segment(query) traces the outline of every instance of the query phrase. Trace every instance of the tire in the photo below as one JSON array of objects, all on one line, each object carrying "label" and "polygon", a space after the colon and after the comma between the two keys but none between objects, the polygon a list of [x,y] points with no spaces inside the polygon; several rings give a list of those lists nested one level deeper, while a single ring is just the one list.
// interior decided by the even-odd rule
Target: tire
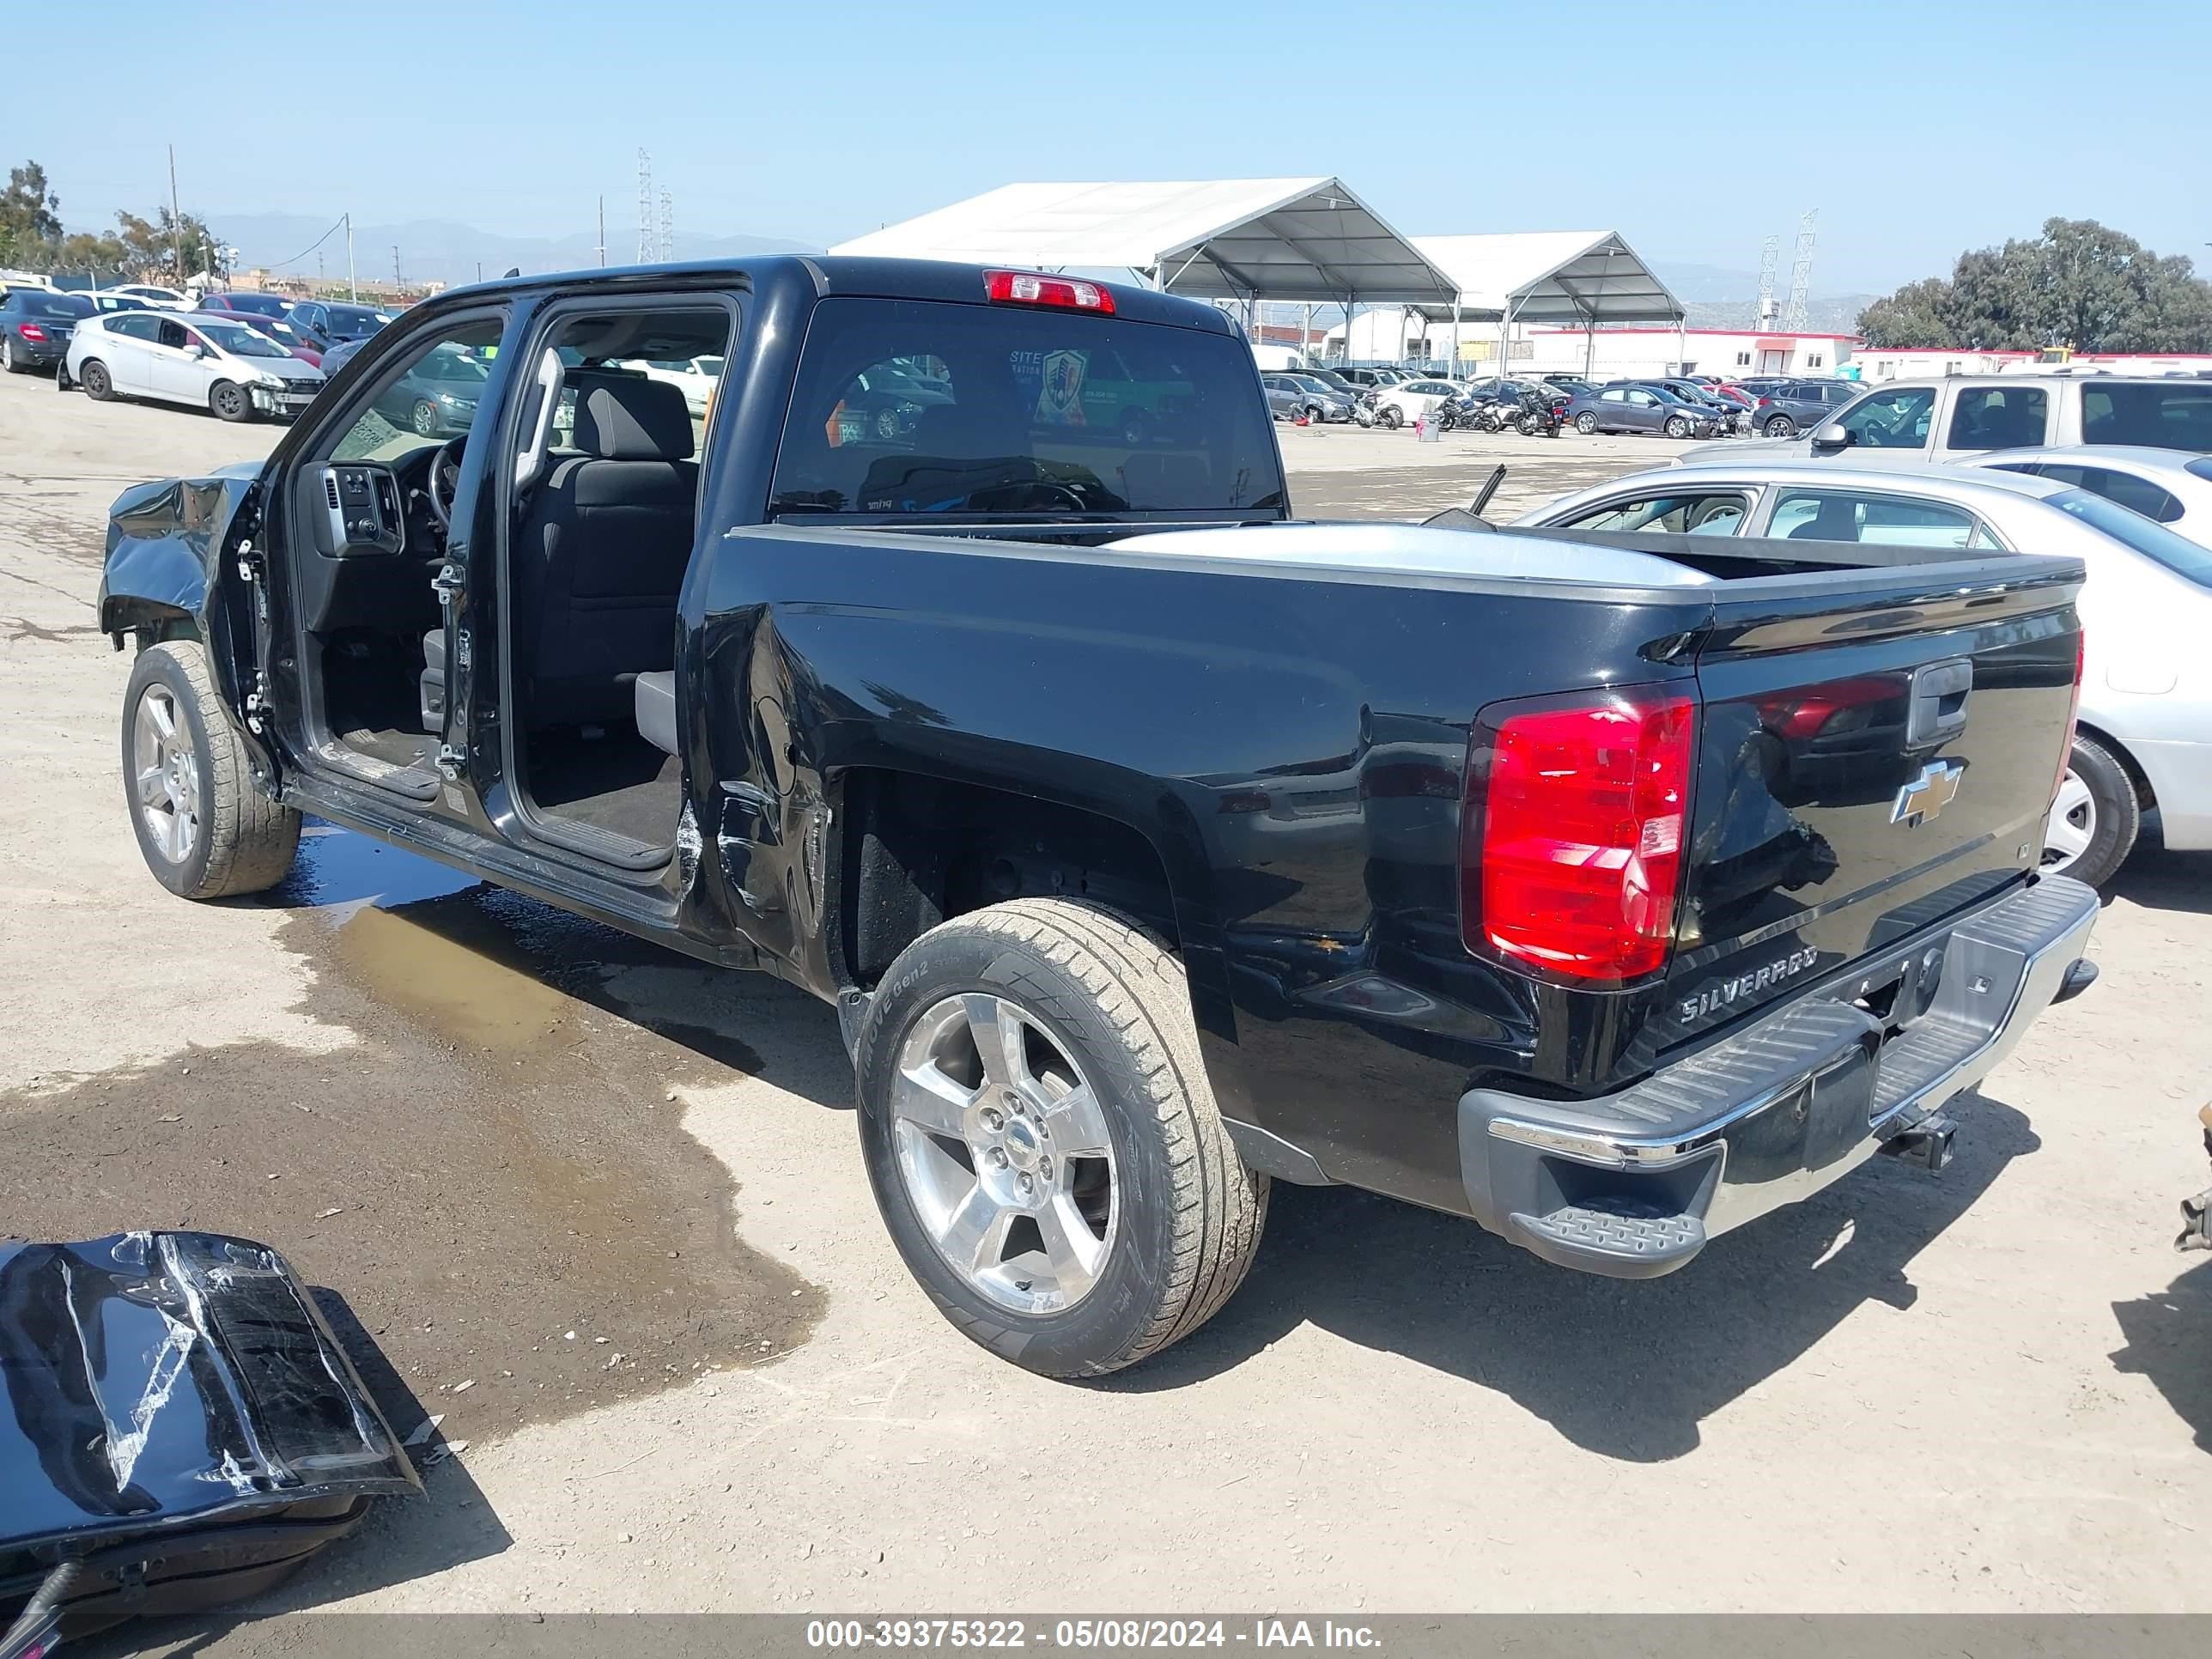
[{"label": "tire", "polygon": [[250,394],[234,382],[217,381],[210,390],[209,407],[219,418],[228,422],[240,423],[251,422],[255,417]]},{"label": "tire", "polygon": [[[267,799],[253,781],[249,761],[212,683],[204,653],[198,643],[184,640],[150,646],[138,655],[125,693],[121,732],[125,800],[142,854],[156,879],[179,896],[203,900],[263,891],[282,879],[295,860],[301,821],[298,812]],[[185,743],[161,740],[160,726],[166,721]],[[181,836],[173,826],[188,815],[191,827]]]},{"label": "tire", "polygon": [[[856,1059],[862,1151],[879,1209],[905,1263],[942,1313],[969,1339],[1028,1370],[1061,1378],[1104,1376],[1157,1353],[1210,1320],[1240,1285],[1258,1249],[1270,1183],[1241,1165],[1213,1100],[1200,1055],[1182,963],[1160,939],[1114,912],[1075,900],[1022,898],[959,916],[930,931],[903,951],[883,978],[860,1031]],[[1003,1032],[1010,1021],[1023,1040],[1017,1089],[994,1091],[974,1034]],[[1071,1186],[1057,1198],[998,1198],[1032,1170]],[[1055,1169],[1048,1155],[1073,1137],[1105,1154],[1064,1156]],[[1007,1104],[1001,1133],[992,1126],[993,1098]],[[1023,1098],[1046,1102],[1024,1118],[1015,1109]],[[1066,1244],[1081,1225],[1085,1261]],[[925,1073],[950,1090],[905,1082]],[[971,1266],[952,1266],[956,1249]]]},{"label": "tire", "polygon": [[1687,418],[1679,415],[1668,417],[1662,428],[1668,437],[1679,441],[1687,439],[1692,434],[1692,425]]},{"label": "tire", "polygon": [[87,396],[93,401],[104,402],[112,398],[114,392],[111,374],[103,362],[96,359],[89,359],[84,362],[80,378]]},{"label": "tire", "polygon": [[12,337],[0,331],[0,371],[11,374],[27,372],[27,367],[16,356]]},{"label": "tire", "polygon": [[1542,427],[1542,422],[1535,415],[1522,415],[1517,424],[1517,429],[1521,435],[1530,437],[1537,436]]},{"label": "tire", "polygon": [[1595,412],[1585,410],[1577,415],[1574,424],[1578,433],[1585,436],[1595,435],[1598,429],[1598,421]]},{"label": "tire", "polygon": [[877,437],[884,441],[896,441],[900,435],[902,425],[896,406],[886,405],[878,411],[873,422]]},{"label": "tire", "polygon": [[1377,412],[1376,423],[1389,430],[1400,429],[1403,422],[1402,410],[1396,405],[1393,404],[1385,406]]},{"label": "tire", "polygon": [[419,399],[412,406],[410,412],[410,427],[418,436],[436,437],[441,429],[442,422],[436,404],[427,399]]},{"label": "tire", "polygon": [[2042,864],[2044,873],[2065,874],[2100,890],[2112,879],[2134,849],[2141,830],[2141,805],[2131,777],[2118,757],[2095,738],[2078,733],[2074,739],[2068,770],[2046,824]]},{"label": "tire", "polygon": [[1304,410],[1305,418],[1310,425],[1319,426],[1325,424],[1326,419],[1325,412],[1319,405],[1307,405]]},{"label": "tire", "polygon": [[1793,420],[1786,415],[1778,415],[1769,418],[1764,424],[1762,431],[1768,438],[1790,439],[1797,436],[1797,428]]}]

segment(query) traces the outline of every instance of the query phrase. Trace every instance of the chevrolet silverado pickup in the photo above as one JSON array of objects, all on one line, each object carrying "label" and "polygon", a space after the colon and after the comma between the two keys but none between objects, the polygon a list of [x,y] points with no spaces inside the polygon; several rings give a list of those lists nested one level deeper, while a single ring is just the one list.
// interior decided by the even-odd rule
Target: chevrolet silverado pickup
[{"label": "chevrolet silverado pickup", "polygon": [[[1153,1354],[1212,1316],[1253,1261],[1273,1181],[1346,1183],[1460,1216],[1557,1265],[1632,1279],[1680,1269],[1720,1235],[1839,1178],[1882,1148],[1940,1164],[1954,1129],[1944,1109],[2002,1059],[2042,1008],[2086,987],[2094,894],[2037,868],[2080,678],[2079,562],[2021,554],[1575,532],[1501,534],[1462,513],[1420,526],[1297,520],[1249,349],[1219,311],[1145,289],[929,262],[786,258],[488,283],[412,307],[351,360],[263,465],[131,489],[112,508],[99,623],[134,659],[120,721],[125,805],[153,875],[191,899],[267,889],[284,875],[309,812],[707,961],[778,975],[836,1004],[855,1070],[860,1157],[888,1230],[917,1281],[958,1329],[1012,1362],[1052,1376],[1100,1375]],[[423,434],[381,413],[386,390],[440,357],[483,371],[465,430]],[[630,363],[706,359],[724,366],[706,410]],[[879,422],[872,385],[905,386],[912,418]]]}]

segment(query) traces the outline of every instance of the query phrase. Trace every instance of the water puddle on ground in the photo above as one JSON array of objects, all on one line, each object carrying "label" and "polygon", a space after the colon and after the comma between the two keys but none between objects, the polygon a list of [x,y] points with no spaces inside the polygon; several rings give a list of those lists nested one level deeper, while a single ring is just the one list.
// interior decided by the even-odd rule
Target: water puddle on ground
[{"label": "water puddle on ground", "polygon": [[731,1008],[733,977],[363,838],[316,824],[304,841],[299,867],[269,902],[291,912],[279,937],[317,969],[306,1011],[356,1035],[354,1047],[314,1054],[262,1042],[185,1051],[154,1066],[90,1078],[58,1094],[0,1096],[11,1157],[0,1164],[0,1212],[21,1236],[77,1238],[135,1227],[193,1226],[264,1240],[342,1297],[420,1405],[393,1403],[394,1416],[445,1411],[448,1437],[468,1437],[676,1384],[707,1368],[761,1364],[803,1340],[823,1306],[819,1291],[738,1239],[731,1173],[683,1128],[676,1086],[727,1085],[759,1068],[758,1057],[716,1017]]}]

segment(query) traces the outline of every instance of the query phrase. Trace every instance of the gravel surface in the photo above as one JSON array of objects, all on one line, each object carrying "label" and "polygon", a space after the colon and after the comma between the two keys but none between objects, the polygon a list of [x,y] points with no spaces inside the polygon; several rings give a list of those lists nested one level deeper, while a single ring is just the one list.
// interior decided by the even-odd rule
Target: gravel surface
[{"label": "gravel surface", "polygon": [[[43,379],[0,385],[0,1226],[77,1237],[131,1223],[239,1226],[283,1248],[357,1314],[391,1367],[377,1377],[395,1410],[436,1413],[468,1449],[257,1609],[1164,1611],[1171,1608],[2206,1610],[2197,1530],[2212,1499],[2212,1276],[2170,1249],[2176,1198],[2206,1182],[2194,1118],[2212,1059],[2212,858],[2145,854],[2100,922],[2095,991],[2048,1016],[1964,1109],[1958,1162],[1940,1179],[1882,1164],[1717,1243],[1685,1273],[1637,1286],[1552,1270],[1464,1223],[1342,1190],[1282,1188],[1252,1279],[1211,1327],[1152,1364],[1099,1387],[1048,1383],[989,1358],[933,1315],[884,1239],[859,1165],[834,1015],[769,980],[709,972],[335,832],[313,836],[292,884],[264,901],[194,907],[167,896],[143,870],[124,812],[114,734],[128,661],[90,629],[105,504],[124,483],[265,450],[275,429],[57,394]],[[1494,455],[1508,456],[1517,502],[1667,458],[1662,441],[1498,439],[1285,431],[1300,511],[1419,514],[1468,497]]]}]

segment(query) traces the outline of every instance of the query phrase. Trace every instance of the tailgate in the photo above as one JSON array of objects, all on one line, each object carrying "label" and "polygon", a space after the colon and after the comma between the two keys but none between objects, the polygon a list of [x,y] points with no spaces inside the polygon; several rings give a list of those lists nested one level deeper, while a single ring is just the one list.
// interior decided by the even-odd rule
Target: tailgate
[{"label": "tailgate", "polygon": [[1695,658],[1702,704],[1691,835],[1678,941],[1656,1045],[1711,1031],[1822,975],[2018,883],[2038,864],[2071,714],[2077,668],[2079,562],[2056,559],[2001,557],[1759,581],[1722,590],[1713,628]]}]

